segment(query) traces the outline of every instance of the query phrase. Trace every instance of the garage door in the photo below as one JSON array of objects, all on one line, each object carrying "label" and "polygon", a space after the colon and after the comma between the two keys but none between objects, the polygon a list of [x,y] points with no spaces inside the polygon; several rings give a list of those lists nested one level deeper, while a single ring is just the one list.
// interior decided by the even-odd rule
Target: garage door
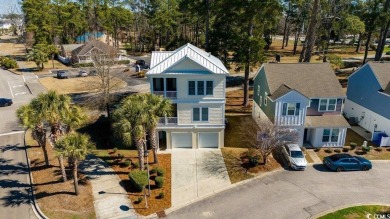
[{"label": "garage door", "polygon": [[218,148],[218,141],[219,137],[218,133],[199,133],[199,147],[204,148]]},{"label": "garage door", "polygon": [[172,138],[172,148],[192,148],[192,133],[173,133],[171,134]]}]

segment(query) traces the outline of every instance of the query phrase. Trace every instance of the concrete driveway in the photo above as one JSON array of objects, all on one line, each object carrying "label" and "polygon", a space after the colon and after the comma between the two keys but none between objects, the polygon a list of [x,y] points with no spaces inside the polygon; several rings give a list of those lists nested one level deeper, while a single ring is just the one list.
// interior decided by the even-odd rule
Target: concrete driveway
[{"label": "concrete driveway", "polygon": [[385,204],[390,205],[390,191],[388,182],[390,178],[390,162],[386,161],[372,161],[373,165],[373,169],[369,171],[332,172],[327,169],[321,164],[316,164],[307,168],[305,171],[292,171],[284,170],[278,171],[266,177],[257,179],[244,183],[233,188],[175,211],[168,215],[168,218],[184,218],[188,219],[195,218],[271,218],[275,219],[282,218],[310,218],[322,212],[330,210],[342,206],[354,204]]},{"label": "concrete driveway", "polygon": [[172,207],[178,207],[187,204],[199,198],[214,194],[215,191],[223,189],[231,185],[230,181],[222,155],[220,149],[172,149],[172,164],[171,162],[172,170]]}]

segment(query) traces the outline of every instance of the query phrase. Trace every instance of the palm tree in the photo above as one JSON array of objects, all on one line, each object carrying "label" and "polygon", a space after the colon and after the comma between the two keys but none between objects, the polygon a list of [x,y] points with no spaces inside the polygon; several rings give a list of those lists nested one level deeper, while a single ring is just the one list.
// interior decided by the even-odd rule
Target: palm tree
[{"label": "palm tree", "polygon": [[90,139],[88,135],[73,132],[65,136],[57,141],[55,147],[58,155],[64,157],[68,157],[72,160],[73,164],[72,173],[73,171],[74,186],[76,195],[79,195],[78,182],[78,167],[79,161],[84,160],[86,156],[91,150],[93,146],[90,141]]},{"label": "palm tree", "polygon": [[31,61],[35,62],[37,66],[39,71],[43,70],[44,66],[44,63],[48,61],[48,55],[43,51],[39,49],[33,48],[27,55],[27,61]]},{"label": "palm tree", "polygon": [[151,148],[153,149],[154,163],[158,163],[157,152],[157,143],[156,145],[157,138],[157,134],[156,127],[160,118],[162,117],[169,116],[172,114],[172,105],[170,100],[169,99],[165,99],[164,97],[160,95],[146,94],[147,101],[147,105],[148,117],[146,125],[148,132],[149,139]]},{"label": "palm tree", "polygon": [[147,100],[144,95],[133,95],[127,97],[122,101],[121,105],[114,113],[113,117],[114,121],[113,124],[113,128],[116,134],[121,137],[124,143],[129,146],[134,142],[138,151],[139,165],[141,170],[145,169],[144,168],[144,146],[146,131],[145,125],[148,118],[148,113],[146,107]]},{"label": "palm tree", "polygon": [[48,166],[50,165],[48,154],[46,146],[46,129],[43,122],[45,118],[42,118],[42,113],[41,113],[39,108],[36,108],[36,100],[33,100],[30,104],[24,105],[19,108],[16,113],[23,126],[28,129],[32,129],[32,135],[33,139],[37,141],[39,146],[42,147],[43,153],[44,155],[45,165]]},{"label": "palm tree", "polygon": [[[55,145],[56,141],[68,130],[70,130],[81,124],[86,117],[82,112],[80,108],[76,106],[71,103],[71,98],[67,95],[57,93],[56,91],[51,90],[47,92],[39,94],[38,97],[34,98],[29,105],[34,113],[29,117],[36,117],[33,121],[38,120],[34,123],[37,130],[38,131],[43,128],[44,128],[44,124],[48,124],[50,128],[50,134],[51,142]],[[67,180],[63,158],[61,155],[58,158],[62,175],[63,182]],[[19,118],[23,117],[25,121],[21,119],[23,124],[27,124],[28,118],[28,110],[22,107],[19,114]]]}]

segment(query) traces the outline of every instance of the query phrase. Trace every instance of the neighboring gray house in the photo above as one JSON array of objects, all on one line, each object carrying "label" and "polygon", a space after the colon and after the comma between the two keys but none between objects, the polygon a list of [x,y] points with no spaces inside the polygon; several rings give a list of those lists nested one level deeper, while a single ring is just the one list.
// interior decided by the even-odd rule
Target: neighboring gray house
[{"label": "neighboring gray house", "polygon": [[289,126],[298,133],[299,137],[298,144],[302,146],[325,147],[337,147],[344,146],[347,128],[350,126],[341,114],[345,95],[340,84],[337,79],[333,70],[328,63],[302,63],[292,64],[268,63],[261,66],[254,78],[254,91],[252,116],[258,122],[264,119],[278,126]]},{"label": "neighboring gray house", "polygon": [[115,59],[117,60],[121,60],[121,58],[120,51],[114,47],[110,46],[109,45],[98,40],[90,40],[85,44],[73,50],[72,51],[72,63],[91,63],[92,61],[92,57],[93,53],[102,55],[115,54]]},{"label": "neighboring gray house", "polygon": [[72,51],[84,45],[82,44],[62,44],[61,47],[60,52],[58,57],[60,61],[66,64],[70,63],[72,59]]},{"label": "neighboring gray house", "polygon": [[146,74],[150,82],[151,93],[163,96],[172,100],[174,111],[171,117],[161,118],[157,128],[159,139],[159,148],[219,148],[224,146],[225,113],[225,99],[226,77],[229,74],[227,69],[219,59],[201,49],[189,44],[187,44],[173,51],[155,52],[152,53],[150,70]]},{"label": "neighboring gray house", "polygon": [[[390,136],[390,63],[372,62],[368,62],[351,75],[348,80],[347,97],[344,110],[345,116],[349,118],[354,117],[356,122],[362,127],[371,133],[371,140],[380,142],[381,138],[380,136],[382,132]],[[389,145],[390,141],[386,144]]]}]

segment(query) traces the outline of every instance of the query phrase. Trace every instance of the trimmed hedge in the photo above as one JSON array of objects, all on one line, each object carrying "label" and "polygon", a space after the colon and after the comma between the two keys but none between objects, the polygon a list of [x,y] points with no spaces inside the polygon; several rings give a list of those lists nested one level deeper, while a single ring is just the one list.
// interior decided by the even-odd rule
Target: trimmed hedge
[{"label": "trimmed hedge", "polygon": [[85,67],[93,67],[94,65],[94,63],[75,63],[71,65],[73,66],[72,67],[76,68]]},{"label": "trimmed hedge", "polygon": [[162,188],[164,184],[164,178],[160,176],[157,176],[155,179],[155,183],[158,188]]},{"label": "trimmed hedge", "polygon": [[6,57],[0,57],[0,66],[4,67],[6,69],[13,69],[18,68],[18,66],[16,60]]},{"label": "trimmed hedge", "polygon": [[142,191],[144,188],[148,183],[148,176],[146,171],[136,170],[134,170],[129,173],[129,175],[130,183],[133,188],[138,192],[142,192]]},{"label": "trimmed hedge", "polygon": [[155,167],[149,172],[152,174],[158,173],[157,174],[157,176],[164,176],[165,172],[165,170],[163,168],[159,167]]},{"label": "trimmed hedge", "polygon": [[349,150],[350,149],[345,147],[341,150],[344,152],[348,152]]},{"label": "trimmed hedge", "polygon": [[350,142],[351,151],[352,150],[354,150],[357,146],[358,145],[354,142]]},{"label": "trimmed hedge", "polygon": [[364,146],[363,145],[362,150],[364,153],[367,153],[371,150],[371,146]]},{"label": "trimmed hedge", "polygon": [[340,153],[342,151],[339,149],[334,149],[335,154],[336,153]]}]

